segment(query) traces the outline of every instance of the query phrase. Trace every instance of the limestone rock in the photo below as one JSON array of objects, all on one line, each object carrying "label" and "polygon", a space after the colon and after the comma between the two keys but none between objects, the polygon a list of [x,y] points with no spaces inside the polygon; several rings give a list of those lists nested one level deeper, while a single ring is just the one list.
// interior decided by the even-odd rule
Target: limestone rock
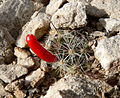
[{"label": "limestone rock", "polygon": [[110,16],[111,18],[120,19],[120,10],[119,12],[120,8],[119,5],[120,7],[120,1],[118,0],[92,0],[90,4],[92,5],[89,5],[87,9],[87,13],[92,16],[99,17],[103,17]]},{"label": "limestone rock", "polygon": [[0,98],[5,98],[3,97],[8,98],[14,98],[13,95],[12,96],[9,92],[5,91],[4,87],[4,83],[0,80]]},{"label": "limestone rock", "polygon": [[33,61],[32,57],[29,57],[24,59],[22,58],[17,58],[17,64],[21,64],[20,65],[26,68],[32,68],[35,64],[34,59]]},{"label": "limestone rock", "polygon": [[102,68],[103,67],[107,72],[108,70],[109,69],[111,64],[115,61],[119,60],[120,58],[120,35],[118,35],[108,38],[103,38],[99,40],[97,45],[94,50],[95,58],[98,59],[101,64]]},{"label": "limestone rock", "polygon": [[43,71],[39,68],[37,70],[33,71],[30,75],[26,76],[25,80],[26,84],[26,85],[30,83],[30,84],[32,87],[36,87],[36,86],[40,85],[40,84],[42,81],[45,75],[45,72]]},{"label": "limestone rock", "polygon": [[89,77],[81,76],[74,76],[68,75],[70,76],[65,76],[65,77],[61,79],[57,82],[51,86],[50,86],[49,90],[48,90],[46,95],[43,97],[40,98],[96,98],[98,97],[97,94],[99,90],[97,90],[101,88],[102,91],[106,90],[104,88],[104,87],[107,88],[112,87],[106,84],[106,83],[99,80],[93,80],[92,78],[92,81]]},{"label": "limestone rock", "polygon": [[19,65],[15,65],[9,64],[11,65],[6,65],[2,64],[1,66],[0,64],[0,79],[2,79],[5,83],[9,83],[18,78],[26,74],[27,74],[28,70],[25,68]]},{"label": "limestone rock", "polygon": [[46,13],[52,16],[59,8],[66,0],[50,0],[50,1],[46,8]]},{"label": "limestone rock", "polygon": [[7,29],[1,26],[0,27],[0,64],[4,63],[5,62],[10,63],[12,59],[13,55],[13,51],[12,53],[13,49],[11,44],[15,43],[14,42],[14,40],[9,33]]},{"label": "limestone rock", "polygon": [[14,50],[14,55],[18,57],[16,58],[23,58],[24,59],[28,57],[29,55],[30,57],[30,52],[27,51],[18,47],[15,47]]},{"label": "limestone rock", "polygon": [[102,25],[106,30],[107,31],[112,31],[112,32],[116,31],[120,31],[120,20],[115,19],[111,18],[103,18],[99,19],[99,20]]},{"label": "limestone rock", "polygon": [[0,25],[5,26],[7,29],[8,27],[8,29],[14,38],[16,38],[18,36],[18,32],[25,23],[29,20],[31,15],[33,14],[34,10],[34,6],[31,0],[7,0],[1,4],[0,9]]},{"label": "limestone rock", "polygon": [[50,20],[50,16],[46,14],[43,12],[35,12],[35,13],[32,17],[31,21],[26,24],[23,28],[22,30],[22,34],[18,37],[16,45],[17,45],[17,46],[22,48],[26,46],[26,37],[28,34],[32,34],[36,36],[37,39],[41,37],[42,37],[43,34],[47,33],[48,27],[49,29]]},{"label": "limestone rock", "polygon": [[18,79],[20,80],[13,81],[13,82],[8,84],[5,88],[5,90],[10,91],[8,92],[13,92],[18,89],[21,89],[23,87],[24,83],[24,79]]},{"label": "limestone rock", "polygon": [[85,26],[87,22],[86,23],[86,18],[87,18],[85,10],[86,10],[85,7],[85,5],[81,2],[75,2],[71,3],[66,3],[62,8],[58,9],[56,13],[53,15],[51,20],[53,24],[51,24],[51,28],[53,25],[58,29],[59,28],[65,28],[63,29],[68,28],[73,29],[83,27]]}]

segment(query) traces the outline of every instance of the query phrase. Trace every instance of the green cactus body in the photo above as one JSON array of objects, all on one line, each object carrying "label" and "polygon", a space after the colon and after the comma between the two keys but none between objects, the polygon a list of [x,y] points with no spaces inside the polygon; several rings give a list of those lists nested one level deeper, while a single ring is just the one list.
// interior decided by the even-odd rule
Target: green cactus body
[{"label": "green cactus body", "polygon": [[58,57],[59,61],[55,63],[52,63],[52,67],[56,69],[57,68],[61,69],[60,70],[60,71],[69,72],[74,72],[79,69],[81,70],[85,69],[86,65],[89,61],[89,57],[88,48],[89,50],[88,44],[88,40],[82,35],[84,34],[79,33],[76,31],[69,32],[68,30],[60,30],[62,31],[54,32],[54,33],[49,35],[48,39],[45,44],[46,44],[45,46],[50,52]]}]

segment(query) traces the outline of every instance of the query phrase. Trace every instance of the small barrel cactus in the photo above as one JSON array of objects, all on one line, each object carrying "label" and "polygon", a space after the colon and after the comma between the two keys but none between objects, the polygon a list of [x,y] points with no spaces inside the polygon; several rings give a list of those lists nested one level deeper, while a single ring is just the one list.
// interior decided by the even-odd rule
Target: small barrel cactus
[{"label": "small barrel cactus", "polygon": [[90,55],[89,57],[89,50],[88,41],[85,37],[83,33],[82,35],[79,31],[75,31],[75,30],[69,32],[68,30],[60,30],[58,31],[50,31],[50,36],[49,34],[48,39],[45,44],[46,44],[45,47],[48,50],[53,54],[57,56],[56,57],[60,60],[56,62],[51,64],[53,68],[57,68],[61,71],[66,73],[67,72],[76,72],[78,70],[84,71],[84,70],[89,67],[85,65],[88,65]]}]

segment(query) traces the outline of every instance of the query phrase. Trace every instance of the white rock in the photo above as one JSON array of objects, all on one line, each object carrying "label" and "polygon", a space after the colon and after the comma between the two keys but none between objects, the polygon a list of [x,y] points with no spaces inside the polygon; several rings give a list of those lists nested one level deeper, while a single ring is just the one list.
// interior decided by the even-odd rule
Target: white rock
[{"label": "white rock", "polygon": [[120,0],[92,0],[90,4],[92,4],[88,6],[87,10],[88,14],[96,17],[103,17],[110,16],[111,18],[120,19],[120,6],[119,8],[120,4]]},{"label": "white rock", "polygon": [[32,57],[28,57],[26,58],[17,58],[17,64],[19,64],[24,67],[27,68],[33,68],[35,64],[34,59],[33,61]]},{"label": "white rock", "polygon": [[46,13],[52,16],[59,8],[66,0],[50,0],[50,1],[46,8]]},{"label": "white rock", "polygon": [[[60,28],[69,28],[73,29],[83,27],[85,26],[87,22],[86,21],[87,15],[86,17],[86,13],[85,9],[86,11],[85,5],[81,2],[74,2],[72,3],[66,3],[62,8],[58,9],[58,11],[53,15],[51,20],[53,24],[57,29]],[[52,27],[52,24],[51,25]]]},{"label": "white rock", "polygon": [[28,57],[29,55],[30,57],[30,52],[27,51],[18,47],[15,47],[14,50],[14,55],[18,57],[16,58],[23,58],[24,59]]},{"label": "white rock", "polygon": [[120,60],[120,35],[117,35],[110,38],[102,38],[102,39],[98,41],[98,44],[94,50],[95,58],[98,59],[101,64],[102,68],[103,67],[107,72],[111,66],[111,65],[113,62],[118,60],[119,58]]},{"label": "white rock", "polygon": [[100,18],[99,20],[102,25],[106,30],[107,31],[120,31],[120,20],[115,19],[111,18]]},{"label": "white rock", "polygon": [[42,82],[44,75],[45,77],[45,72],[43,71],[39,68],[37,70],[33,71],[30,75],[26,76],[25,80],[26,84],[26,85],[30,83],[31,86],[34,87],[40,85],[41,81]]},{"label": "white rock", "polygon": [[43,12],[35,12],[35,15],[33,15],[31,20],[29,21],[31,22],[29,22],[24,26],[22,30],[22,34],[18,37],[16,44],[17,46],[22,48],[26,46],[27,45],[26,41],[26,37],[28,34],[32,34],[36,36],[36,38],[38,38],[42,37],[43,34],[47,33],[48,27],[49,29],[50,20],[50,16],[46,14]]}]

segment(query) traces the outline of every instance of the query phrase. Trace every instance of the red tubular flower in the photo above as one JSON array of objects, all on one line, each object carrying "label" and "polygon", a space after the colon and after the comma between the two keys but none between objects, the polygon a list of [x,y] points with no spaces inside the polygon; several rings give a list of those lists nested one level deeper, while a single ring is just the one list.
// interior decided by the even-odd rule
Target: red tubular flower
[{"label": "red tubular flower", "polygon": [[49,52],[43,47],[42,47],[33,34],[28,35],[26,37],[26,41],[28,45],[35,54],[40,58],[45,61],[49,63],[53,63],[58,61],[58,58],[54,55]]}]

